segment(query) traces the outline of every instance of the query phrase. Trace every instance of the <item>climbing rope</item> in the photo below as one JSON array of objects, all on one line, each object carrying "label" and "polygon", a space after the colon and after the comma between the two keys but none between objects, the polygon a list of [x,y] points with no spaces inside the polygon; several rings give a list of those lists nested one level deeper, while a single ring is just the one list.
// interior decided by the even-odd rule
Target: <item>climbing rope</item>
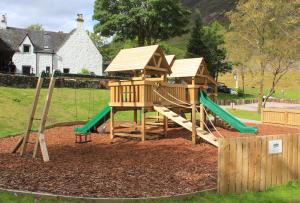
[{"label": "climbing rope", "polygon": [[191,105],[191,104],[183,101],[179,99],[172,95],[173,94],[168,93],[169,96],[178,101],[186,105],[192,106]]},{"label": "climbing rope", "polygon": [[189,107],[179,104],[176,103],[168,99],[155,90],[153,90],[156,94],[168,102],[180,107],[189,109],[193,108],[191,106]]},{"label": "climbing rope", "polygon": [[[224,137],[217,129],[213,123],[210,119],[208,119],[211,124],[216,132],[217,132],[220,137],[224,138]],[[208,115],[208,113],[205,108],[203,108],[206,115],[207,117]],[[197,109],[197,108],[196,107],[196,109]],[[205,122],[204,121],[204,123],[205,123]]]}]

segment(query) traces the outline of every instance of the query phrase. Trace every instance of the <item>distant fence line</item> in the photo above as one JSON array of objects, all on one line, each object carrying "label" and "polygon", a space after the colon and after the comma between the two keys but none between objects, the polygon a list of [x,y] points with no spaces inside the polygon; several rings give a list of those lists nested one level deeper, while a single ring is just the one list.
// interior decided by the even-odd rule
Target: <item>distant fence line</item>
[{"label": "distant fence line", "polygon": [[[58,78],[56,81],[56,87],[63,88],[63,87],[70,88],[91,88],[104,89],[108,89],[108,86],[109,78],[104,77],[100,79],[91,80],[87,81],[81,80],[75,80],[63,78]],[[38,78],[39,77],[33,76],[18,75],[4,74],[0,74],[0,86],[12,87],[23,88],[35,88],[37,84]],[[50,79],[49,78],[45,78],[43,82],[43,87],[46,87],[45,88],[49,86]]]},{"label": "distant fence line", "polygon": [[263,110],[262,108],[261,119],[263,123],[278,124],[289,126],[296,126],[300,127],[300,110],[288,109],[267,108],[266,108],[264,108]]},{"label": "distant fence line", "polygon": [[264,191],[271,186],[279,185],[287,183],[290,181],[300,181],[300,134],[290,134],[288,135],[262,136],[245,137],[222,139],[219,141],[218,164],[218,191],[223,194],[232,193],[240,193],[250,191]]}]

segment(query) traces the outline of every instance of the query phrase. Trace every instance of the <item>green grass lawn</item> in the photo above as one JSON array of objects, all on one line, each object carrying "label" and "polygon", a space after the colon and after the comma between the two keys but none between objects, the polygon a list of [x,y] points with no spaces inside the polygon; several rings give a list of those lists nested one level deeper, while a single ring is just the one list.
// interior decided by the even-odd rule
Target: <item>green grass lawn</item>
[{"label": "green grass lawn", "polygon": [[[291,71],[289,72],[281,79],[276,88],[275,94],[273,96],[278,98],[291,99],[300,99],[300,72],[299,70],[297,71]],[[245,79],[245,92],[246,94],[257,95],[258,91],[258,83],[256,75],[246,74]],[[229,87],[234,88],[235,86],[235,82],[231,73],[227,73],[229,74],[221,75],[219,78],[219,82],[223,82]],[[265,94],[267,94],[268,90],[271,86],[272,80],[272,74],[268,72],[266,72],[265,81]],[[240,82],[240,88],[241,86],[241,80]],[[241,78],[241,76],[238,77]]]},{"label": "green grass lawn", "polygon": [[[206,193],[192,196],[187,198],[174,200],[172,199],[141,201],[138,202],[145,203],[176,203],[178,202],[195,203],[254,203],[252,202],[259,203],[295,203],[300,202],[300,183],[290,183],[286,185],[274,187],[270,189],[265,192],[250,192],[237,195],[221,195],[214,193]],[[36,202],[43,203],[51,203],[65,202],[67,203],[72,202],[76,202],[80,203],[85,201],[79,201],[54,198],[39,198],[32,195],[19,195],[12,193],[4,192],[0,192],[0,203],[16,203],[14,202],[23,203],[32,203]],[[128,202],[127,200],[123,202]]]},{"label": "green grass lawn", "polygon": [[[77,89],[77,110],[78,114],[76,119],[75,89],[61,88],[55,88],[49,113],[47,122],[47,126],[54,123],[81,120],[87,120],[90,118],[103,108],[109,102],[109,95],[108,90],[101,90]],[[0,137],[11,135],[24,132],[25,129],[28,122],[28,117],[35,90],[33,89],[24,89],[14,88],[0,87]],[[36,117],[41,117],[41,115],[47,89],[42,89],[41,93],[40,102],[37,109]],[[118,120],[125,120],[132,119],[134,116],[125,112],[121,112],[116,115]],[[34,122],[33,126],[35,130],[37,129],[39,122]]]},{"label": "green grass lawn", "polygon": [[226,109],[229,113],[239,118],[243,118],[246,119],[259,121],[261,120],[261,116],[258,112],[254,111],[250,111],[235,109]]}]

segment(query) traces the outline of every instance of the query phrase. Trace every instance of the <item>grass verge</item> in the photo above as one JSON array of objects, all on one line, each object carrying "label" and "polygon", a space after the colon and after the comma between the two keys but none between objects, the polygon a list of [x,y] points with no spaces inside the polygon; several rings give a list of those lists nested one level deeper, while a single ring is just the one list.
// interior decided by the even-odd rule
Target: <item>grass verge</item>
[{"label": "grass verge", "polygon": [[226,109],[228,112],[237,117],[245,119],[260,121],[261,120],[261,116],[258,112],[254,111],[250,111],[235,109]]},{"label": "grass verge", "polygon": [[[292,182],[282,186],[273,187],[269,189],[265,192],[249,192],[240,194],[236,194],[222,195],[215,193],[205,193],[181,199],[166,199],[156,200],[134,201],[123,201],[126,202],[155,203],[176,203],[180,202],[193,203],[230,203],[278,203],[276,202],[285,203],[295,203],[300,202],[300,183],[292,183]],[[23,195],[14,193],[6,192],[0,192],[0,203],[16,203],[14,202],[23,203],[31,203],[35,202],[44,203],[49,203],[66,202],[66,203],[73,202],[77,202],[79,203],[84,202],[88,202],[81,200],[72,200],[64,199],[49,197],[36,197],[32,195]]]}]

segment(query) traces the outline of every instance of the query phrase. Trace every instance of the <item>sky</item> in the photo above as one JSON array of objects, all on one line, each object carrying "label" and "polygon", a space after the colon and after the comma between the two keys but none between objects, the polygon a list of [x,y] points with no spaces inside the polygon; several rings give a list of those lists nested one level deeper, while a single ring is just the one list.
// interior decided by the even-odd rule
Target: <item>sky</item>
[{"label": "sky", "polygon": [[6,14],[7,16],[8,26],[11,27],[25,28],[32,24],[42,24],[44,29],[50,31],[60,31],[69,32],[76,27],[76,18],[78,13],[82,13],[85,21],[84,25],[86,30],[93,31],[93,25],[98,22],[92,20],[94,0],[0,0],[0,15]]}]

